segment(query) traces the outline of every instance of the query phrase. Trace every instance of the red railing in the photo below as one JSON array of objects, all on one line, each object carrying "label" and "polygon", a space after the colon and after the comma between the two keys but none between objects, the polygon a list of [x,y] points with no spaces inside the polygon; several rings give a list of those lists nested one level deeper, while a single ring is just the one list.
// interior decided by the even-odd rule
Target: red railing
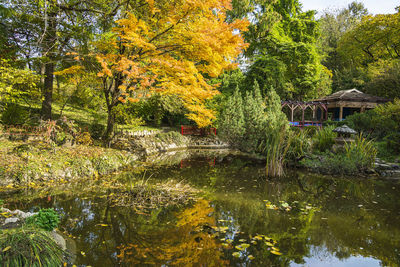
[{"label": "red railing", "polygon": [[195,126],[181,126],[181,134],[184,135],[198,135],[203,136],[212,134],[216,135],[217,133],[216,128],[199,128]]}]

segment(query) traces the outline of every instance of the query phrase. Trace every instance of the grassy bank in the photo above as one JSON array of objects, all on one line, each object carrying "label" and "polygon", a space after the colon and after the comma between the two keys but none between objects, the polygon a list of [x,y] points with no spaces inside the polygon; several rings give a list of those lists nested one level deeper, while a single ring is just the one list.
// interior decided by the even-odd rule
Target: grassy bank
[{"label": "grassy bank", "polygon": [[27,185],[33,187],[42,182],[49,183],[60,183],[67,182],[75,178],[96,176],[108,174],[133,163],[137,158],[137,156],[129,152],[93,146],[87,146],[79,145],[72,147],[63,146],[55,147],[48,143],[37,141],[27,142],[2,140],[0,143],[0,185],[11,187]]}]

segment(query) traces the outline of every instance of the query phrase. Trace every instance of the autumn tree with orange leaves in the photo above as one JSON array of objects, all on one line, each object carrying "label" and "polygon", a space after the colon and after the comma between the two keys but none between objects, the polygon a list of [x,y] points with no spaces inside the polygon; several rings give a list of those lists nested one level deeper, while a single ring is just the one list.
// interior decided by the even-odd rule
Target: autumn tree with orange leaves
[{"label": "autumn tree with orange leaves", "polygon": [[131,7],[124,17],[116,22],[117,26],[111,32],[104,35],[95,44],[97,50],[96,59],[101,65],[101,71],[97,74],[102,80],[103,90],[107,106],[108,114],[107,129],[105,135],[106,139],[110,137],[114,127],[113,107],[128,101],[138,101],[154,92],[179,96],[182,100],[188,112],[187,117],[195,122],[200,127],[205,127],[211,124],[215,117],[214,112],[205,106],[205,101],[218,93],[214,85],[207,83],[208,78],[218,77],[224,70],[236,68],[235,58],[247,47],[240,33],[247,29],[248,24],[247,20],[237,20],[230,23],[226,23],[226,12],[231,8],[229,0],[162,0],[158,1],[150,0],[135,1],[135,6]]}]

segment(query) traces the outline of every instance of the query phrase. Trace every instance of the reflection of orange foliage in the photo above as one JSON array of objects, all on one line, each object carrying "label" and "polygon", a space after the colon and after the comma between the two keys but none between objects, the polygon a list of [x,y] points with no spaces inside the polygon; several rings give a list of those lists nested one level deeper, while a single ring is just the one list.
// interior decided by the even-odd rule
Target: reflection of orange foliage
[{"label": "reflection of orange foliage", "polygon": [[223,266],[228,265],[228,262],[222,259],[222,251],[214,235],[202,231],[203,225],[215,226],[215,222],[214,218],[208,216],[214,209],[209,206],[209,202],[205,200],[200,200],[192,207],[188,208],[177,214],[177,222],[174,228],[165,230],[161,232],[153,232],[141,237],[143,241],[139,243],[120,247],[120,253],[118,256],[122,263],[127,265],[138,264],[147,264],[158,265],[165,264],[177,266]]}]

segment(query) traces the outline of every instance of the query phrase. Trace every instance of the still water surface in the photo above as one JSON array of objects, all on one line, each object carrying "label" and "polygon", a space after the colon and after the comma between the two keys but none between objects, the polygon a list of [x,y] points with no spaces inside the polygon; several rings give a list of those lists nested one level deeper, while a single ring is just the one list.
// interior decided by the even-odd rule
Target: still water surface
[{"label": "still water surface", "polygon": [[169,164],[151,164],[143,169],[118,174],[113,179],[130,183],[144,179],[153,182],[169,179],[185,182],[203,191],[202,198],[189,206],[154,209],[148,212],[136,211],[132,208],[113,206],[105,197],[91,193],[83,194],[85,186],[66,189],[62,192],[41,194],[26,192],[4,197],[10,207],[34,211],[41,207],[54,207],[62,216],[61,230],[70,234],[75,242],[76,265],[107,266],[319,266],[400,266],[400,185],[398,181],[388,181],[372,179],[343,178],[322,176],[296,171],[289,172],[286,178],[276,179],[267,179],[264,174],[264,166],[246,158],[225,154],[182,155],[178,153],[170,157]]}]

